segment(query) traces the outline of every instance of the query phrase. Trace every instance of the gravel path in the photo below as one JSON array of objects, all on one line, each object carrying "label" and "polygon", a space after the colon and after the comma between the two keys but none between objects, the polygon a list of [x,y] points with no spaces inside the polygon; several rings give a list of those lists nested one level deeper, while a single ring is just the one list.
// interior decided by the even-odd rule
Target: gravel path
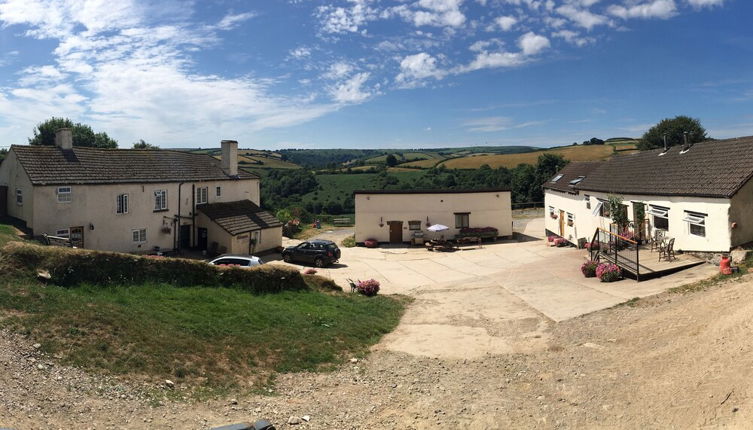
[{"label": "gravel path", "polygon": [[[280,375],[274,391],[265,395],[246,395],[204,402],[153,400],[153,393],[167,393],[180,398],[181,386],[169,390],[162,381],[124,383],[57,365],[55,359],[39,353],[30,339],[0,331],[0,425],[25,429],[72,428],[202,428],[262,418],[270,419],[280,428],[326,429],[435,428],[580,428],[584,427],[647,428],[747,427],[753,420],[753,298],[749,293],[753,283],[748,279],[685,295],[665,294],[640,301],[635,307],[621,306],[552,325],[547,331],[547,348],[529,353],[490,355],[473,360],[421,358],[397,352],[378,350],[362,361],[348,362],[331,373]],[[311,418],[295,426],[286,424],[290,416]]]}]

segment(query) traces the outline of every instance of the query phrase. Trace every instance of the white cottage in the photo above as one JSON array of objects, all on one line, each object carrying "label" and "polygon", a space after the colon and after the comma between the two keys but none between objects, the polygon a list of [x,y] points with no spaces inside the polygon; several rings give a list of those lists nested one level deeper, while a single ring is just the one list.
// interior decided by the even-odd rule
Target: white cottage
[{"label": "white cottage", "polygon": [[[656,229],[664,230],[669,237],[675,238],[675,249],[685,251],[714,252],[727,252],[737,246],[753,241],[753,175],[753,137],[740,138],[698,143],[687,147],[679,146],[614,157],[604,162],[572,162],[545,184],[546,230],[576,244],[581,240],[590,240],[597,228],[610,229],[612,222],[607,201],[610,194],[621,197],[629,218],[633,225],[635,234],[652,235]],[[645,215],[642,221],[637,219],[641,206]]]}]

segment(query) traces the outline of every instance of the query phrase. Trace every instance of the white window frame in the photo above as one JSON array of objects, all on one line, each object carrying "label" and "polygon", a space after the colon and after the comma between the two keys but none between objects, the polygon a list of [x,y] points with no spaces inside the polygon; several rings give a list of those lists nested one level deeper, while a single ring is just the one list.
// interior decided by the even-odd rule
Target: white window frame
[{"label": "white window frame", "polygon": [[197,205],[202,204],[207,204],[208,202],[208,187],[197,187],[196,190],[196,203]]},{"label": "white window frame", "polygon": [[550,206],[548,207],[550,216],[555,214],[556,211],[554,207],[552,206]]},{"label": "white window frame", "polygon": [[66,239],[70,238],[70,229],[66,228],[67,229],[60,229],[56,230],[56,232],[55,236],[57,237],[66,238]]},{"label": "white window frame", "polygon": [[127,214],[129,210],[129,196],[127,193],[123,193],[116,196],[116,214]]},{"label": "white window frame", "polygon": [[23,204],[23,192],[21,189],[17,188],[16,191],[16,203],[17,205],[22,206]]},{"label": "white window frame", "polygon": [[140,229],[133,229],[132,232],[132,241],[135,243],[144,243],[147,241],[146,236],[146,230],[147,229],[144,228]]},{"label": "white window frame", "polygon": [[567,217],[567,221],[568,225],[572,222],[574,227],[574,214],[570,213],[566,213]]},{"label": "white window frame", "polygon": [[669,229],[669,216],[668,214],[670,209],[662,206],[649,205],[649,209],[647,213],[653,216],[652,224],[656,229],[656,218],[665,219],[667,222],[667,229],[658,228],[658,229],[668,231]]},{"label": "white window frame", "polygon": [[222,187],[220,186],[216,186],[216,197],[221,197],[222,195]]},{"label": "white window frame", "polygon": [[[63,186],[61,187],[57,187],[56,189],[57,203],[71,203],[72,199],[72,187],[68,186]],[[68,191],[62,191],[66,189]]]},{"label": "white window frame", "polygon": [[[461,213],[454,213],[455,217],[455,228],[461,229],[464,228],[469,228],[470,226],[470,212],[463,212]],[[460,217],[461,222],[459,224],[458,222],[459,218],[457,217]],[[462,222],[464,219],[465,223]]]},{"label": "white window frame", "polygon": [[154,191],[154,211],[164,211],[168,210],[167,194],[167,190],[163,189]]},{"label": "white window frame", "polygon": [[[706,237],[706,229],[705,222],[707,215],[705,214],[689,211],[685,211],[685,215],[683,219],[688,225],[688,231],[690,235],[701,237]],[[693,232],[693,226],[702,229],[702,234],[698,234]]]},{"label": "white window frame", "polygon": [[591,209],[591,206],[590,195],[586,194],[584,194],[584,199],[586,203],[586,207],[587,209]]}]

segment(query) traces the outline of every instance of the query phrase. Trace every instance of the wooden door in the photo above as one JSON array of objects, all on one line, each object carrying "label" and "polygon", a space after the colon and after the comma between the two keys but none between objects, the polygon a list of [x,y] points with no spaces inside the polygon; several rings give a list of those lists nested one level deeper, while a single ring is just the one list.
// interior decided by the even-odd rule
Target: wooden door
[{"label": "wooden door", "polygon": [[199,250],[207,250],[208,248],[208,233],[206,228],[198,228],[197,231],[198,235],[197,244]]},{"label": "wooden door", "polygon": [[79,248],[84,248],[84,226],[77,226],[75,227],[70,227],[69,236],[71,246]]},{"label": "wooden door", "polygon": [[389,221],[389,231],[390,243],[402,243],[403,229],[403,221]]},{"label": "wooden door", "polygon": [[565,212],[561,209],[559,212],[559,235],[564,238],[565,230]]}]

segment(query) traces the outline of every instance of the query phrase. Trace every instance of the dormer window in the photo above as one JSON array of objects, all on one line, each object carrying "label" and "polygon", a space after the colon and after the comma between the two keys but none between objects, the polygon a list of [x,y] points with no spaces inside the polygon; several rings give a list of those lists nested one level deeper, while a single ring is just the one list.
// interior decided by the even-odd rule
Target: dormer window
[{"label": "dormer window", "polygon": [[555,183],[560,180],[563,176],[563,174],[558,174],[550,181],[553,183]]}]

